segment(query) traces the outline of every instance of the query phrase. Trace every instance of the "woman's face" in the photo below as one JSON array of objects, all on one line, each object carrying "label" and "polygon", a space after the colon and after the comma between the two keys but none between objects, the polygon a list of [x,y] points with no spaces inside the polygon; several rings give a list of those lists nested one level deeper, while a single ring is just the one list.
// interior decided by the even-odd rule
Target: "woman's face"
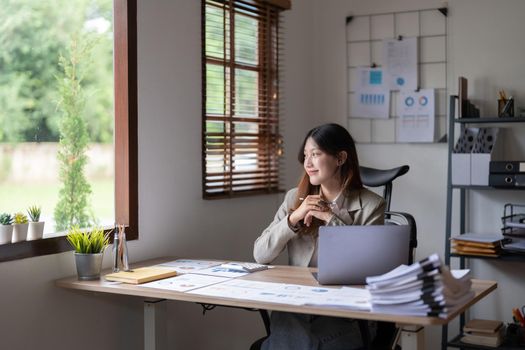
[{"label": "woman's face", "polygon": [[337,158],[322,151],[318,146],[314,140],[311,137],[307,139],[304,150],[304,157],[305,155],[303,166],[309,177],[310,183],[313,185],[317,185],[326,184],[331,181],[339,181],[339,167]]}]

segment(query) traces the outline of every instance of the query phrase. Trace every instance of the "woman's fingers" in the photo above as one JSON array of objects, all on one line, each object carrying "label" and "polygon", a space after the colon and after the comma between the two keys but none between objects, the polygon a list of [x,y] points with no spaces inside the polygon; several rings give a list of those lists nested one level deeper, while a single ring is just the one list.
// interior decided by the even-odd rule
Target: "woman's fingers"
[{"label": "woman's fingers", "polygon": [[305,226],[309,227],[311,223],[312,219],[312,215],[311,217],[310,212],[308,212],[305,216],[303,220],[305,225]]},{"label": "woman's fingers", "polygon": [[330,219],[333,214],[331,213],[327,213],[326,211],[316,210],[312,210],[308,211],[304,218],[304,224],[309,227],[314,217],[325,222],[326,222]]},{"label": "woman's fingers", "polygon": [[317,216],[318,215],[308,214],[311,212],[316,212],[320,213],[325,212],[330,210],[326,204],[326,202],[322,199],[320,195],[310,195],[303,199],[301,204],[297,210],[292,214],[293,216],[291,222],[294,223],[297,221],[302,220],[307,227],[311,224],[313,217],[317,217],[322,220],[323,219]]}]

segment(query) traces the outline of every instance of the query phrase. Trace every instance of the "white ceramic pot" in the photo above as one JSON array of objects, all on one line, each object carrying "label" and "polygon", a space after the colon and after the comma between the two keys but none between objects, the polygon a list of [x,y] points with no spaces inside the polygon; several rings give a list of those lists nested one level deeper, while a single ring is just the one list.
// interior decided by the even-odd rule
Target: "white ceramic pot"
[{"label": "white ceramic pot", "polygon": [[0,244],[3,244],[10,243],[12,238],[13,226],[11,225],[0,225]]},{"label": "white ceramic pot", "polygon": [[13,229],[12,238],[11,242],[14,243],[18,242],[25,241],[27,237],[28,226],[28,222],[23,224],[13,224]]},{"label": "white ceramic pot", "polygon": [[45,222],[29,222],[27,237],[28,241],[41,239],[43,237],[44,227]]}]

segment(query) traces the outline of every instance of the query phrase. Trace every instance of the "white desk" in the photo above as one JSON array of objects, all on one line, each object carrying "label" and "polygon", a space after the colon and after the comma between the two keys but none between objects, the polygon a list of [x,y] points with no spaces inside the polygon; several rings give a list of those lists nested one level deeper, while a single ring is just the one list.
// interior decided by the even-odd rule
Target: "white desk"
[{"label": "white desk", "polygon": [[[473,280],[472,288],[475,292],[474,296],[463,304],[456,306],[449,314],[447,318],[394,315],[317,306],[300,306],[227,298],[211,297],[179,292],[148,288],[144,288],[128,284],[115,284],[111,282],[106,282],[103,277],[96,281],[79,281],[76,276],[56,281],[56,285],[63,288],[119,295],[137,296],[144,300],[144,329],[145,349],[163,349],[165,345],[165,305],[167,300],[185,301],[198,303],[271,310],[369,320],[394,322],[404,327],[401,340],[404,349],[424,349],[424,326],[431,325],[445,325],[498,287],[495,281]],[[298,284],[313,286],[319,285],[310,272],[316,269],[303,267],[283,266],[277,266],[274,268],[241,277],[243,279],[266,282]],[[133,267],[146,266],[174,260],[174,258],[162,258],[133,264]]]}]

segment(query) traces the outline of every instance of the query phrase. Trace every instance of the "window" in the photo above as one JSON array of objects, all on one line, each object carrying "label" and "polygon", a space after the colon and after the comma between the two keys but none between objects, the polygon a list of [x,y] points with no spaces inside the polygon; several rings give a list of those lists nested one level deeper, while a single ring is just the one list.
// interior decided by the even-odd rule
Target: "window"
[{"label": "window", "polygon": [[[110,201],[114,201],[114,221],[128,225],[127,233],[128,239],[136,239],[138,235],[137,228],[138,203],[137,192],[137,124],[136,55],[136,0],[113,0],[114,60],[114,152],[115,164],[114,197],[110,196]],[[9,244],[0,245],[0,261],[5,261],[66,251],[71,249],[63,236]],[[0,38],[8,41],[9,35]],[[68,0],[63,3],[68,5]],[[53,23],[44,24],[45,26]]]},{"label": "window", "polygon": [[279,135],[279,61],[280,37],[279,16],[282,9],[290,7],[289,1],[235,0],[202,0],[203,65],[203,114],[202,137],[203,159],[203,197],[207,199],[262,193],[273,193],[279,191],[279,163],[282,152],[282,141]]}]

